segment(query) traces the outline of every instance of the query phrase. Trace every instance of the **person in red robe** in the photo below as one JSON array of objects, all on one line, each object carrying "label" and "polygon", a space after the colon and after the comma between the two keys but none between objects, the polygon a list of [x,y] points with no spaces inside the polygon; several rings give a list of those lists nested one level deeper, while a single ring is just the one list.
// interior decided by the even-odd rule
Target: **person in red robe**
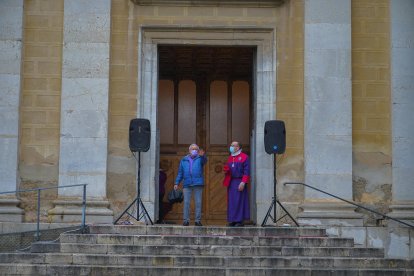
[{"label": "person in red robe", "polygon": [[248,191],[247,185],[250,178],[250,164],[248,155],[242,152],[242,147],[240,143],[236,141],[232,142],[229,150],[231,155],[228,158],[227,162],[223,168],[226,174],[223,183],[223,185],[227,187],[227,219],[229,223],[229,226],[244,226],[244,220],[250,220],[250,213]]}]

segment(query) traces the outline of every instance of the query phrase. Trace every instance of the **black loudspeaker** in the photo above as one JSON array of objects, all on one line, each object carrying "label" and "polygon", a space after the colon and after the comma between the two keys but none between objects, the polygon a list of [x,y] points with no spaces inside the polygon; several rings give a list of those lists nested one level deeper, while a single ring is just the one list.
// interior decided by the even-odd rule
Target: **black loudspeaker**
[{"label": "black loudspeaker", "polygon": [[284,122],[279,120],[271,120],[265,122],[264,133],[264,139],[265,149],[266,153],[271,154],[282,154],[285,152],[286,144],[286,131]]},{"label": "black loudspeaker", "polygon": [[137,119],[133,119],[130,121],[129,134],[129,146],[131,151],[134,152],[146,152],[148,151],[150,147],[150,143],[151,131],[150,122],[148,119],[144,119],[136,118]]}]

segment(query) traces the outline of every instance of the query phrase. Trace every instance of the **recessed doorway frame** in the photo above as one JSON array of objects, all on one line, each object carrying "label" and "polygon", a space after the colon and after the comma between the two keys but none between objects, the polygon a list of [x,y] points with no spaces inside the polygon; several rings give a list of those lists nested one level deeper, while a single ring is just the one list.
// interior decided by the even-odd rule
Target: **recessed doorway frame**
[{"label": "recessed doorway frame", "polygon": [[149,119],[151,123],[151,145],[149,151],[142,154],[141,173],[141,197],[151,217],[155,220],[158,213],[158,184],[159,152],[160,142],[157,128],[158,84],[158,45],[183,45],[206,46],[249,46],[257,48],[253,61],[252,106],[251,149],[250,157],[251,165],[251,183],[250,198],[251,219],[256,223],[262,221],[272,198],[273,190],[273,169],[272,156],[267,154],[264,149],[264,125],[266,121],[276,119],[276,30],[271,28],[239,27],[235,28],[223,27],[180,27],[140,26],[138,30],[138,54],[137,117]]}]

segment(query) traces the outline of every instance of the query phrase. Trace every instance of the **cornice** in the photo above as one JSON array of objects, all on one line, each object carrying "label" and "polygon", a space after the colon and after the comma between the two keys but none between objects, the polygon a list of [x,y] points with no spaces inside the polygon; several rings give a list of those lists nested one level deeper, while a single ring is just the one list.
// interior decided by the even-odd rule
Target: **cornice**
[{"label": "cornice", "polygon": [[288,0],[130,0],[137,5],[158,5],[163,6],[161,5],[182,6],[224,6],[259,7],[276,7],[281,5]]}]

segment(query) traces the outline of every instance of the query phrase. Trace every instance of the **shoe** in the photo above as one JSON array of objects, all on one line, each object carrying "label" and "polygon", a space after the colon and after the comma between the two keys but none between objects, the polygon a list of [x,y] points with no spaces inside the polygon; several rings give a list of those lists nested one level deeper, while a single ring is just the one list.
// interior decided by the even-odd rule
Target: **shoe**
[{"label": "shoe", "polygon": [[230,227],[234,227],[236,223],[237,222],[231,222],[227,225]]},{"label": "shoe", "polygon": [[201,222],[195,222],[195,226],[203,226]]},{"label": "shoe", "polygon": [[236,222],[238,223],[235,223],[234,227],[242,227],[245,225],[241,222]]},{"label": "shoe", "polygon": [[189,222],[188,221],[184,221],[183,224],[183,226],[189,226]]}]

